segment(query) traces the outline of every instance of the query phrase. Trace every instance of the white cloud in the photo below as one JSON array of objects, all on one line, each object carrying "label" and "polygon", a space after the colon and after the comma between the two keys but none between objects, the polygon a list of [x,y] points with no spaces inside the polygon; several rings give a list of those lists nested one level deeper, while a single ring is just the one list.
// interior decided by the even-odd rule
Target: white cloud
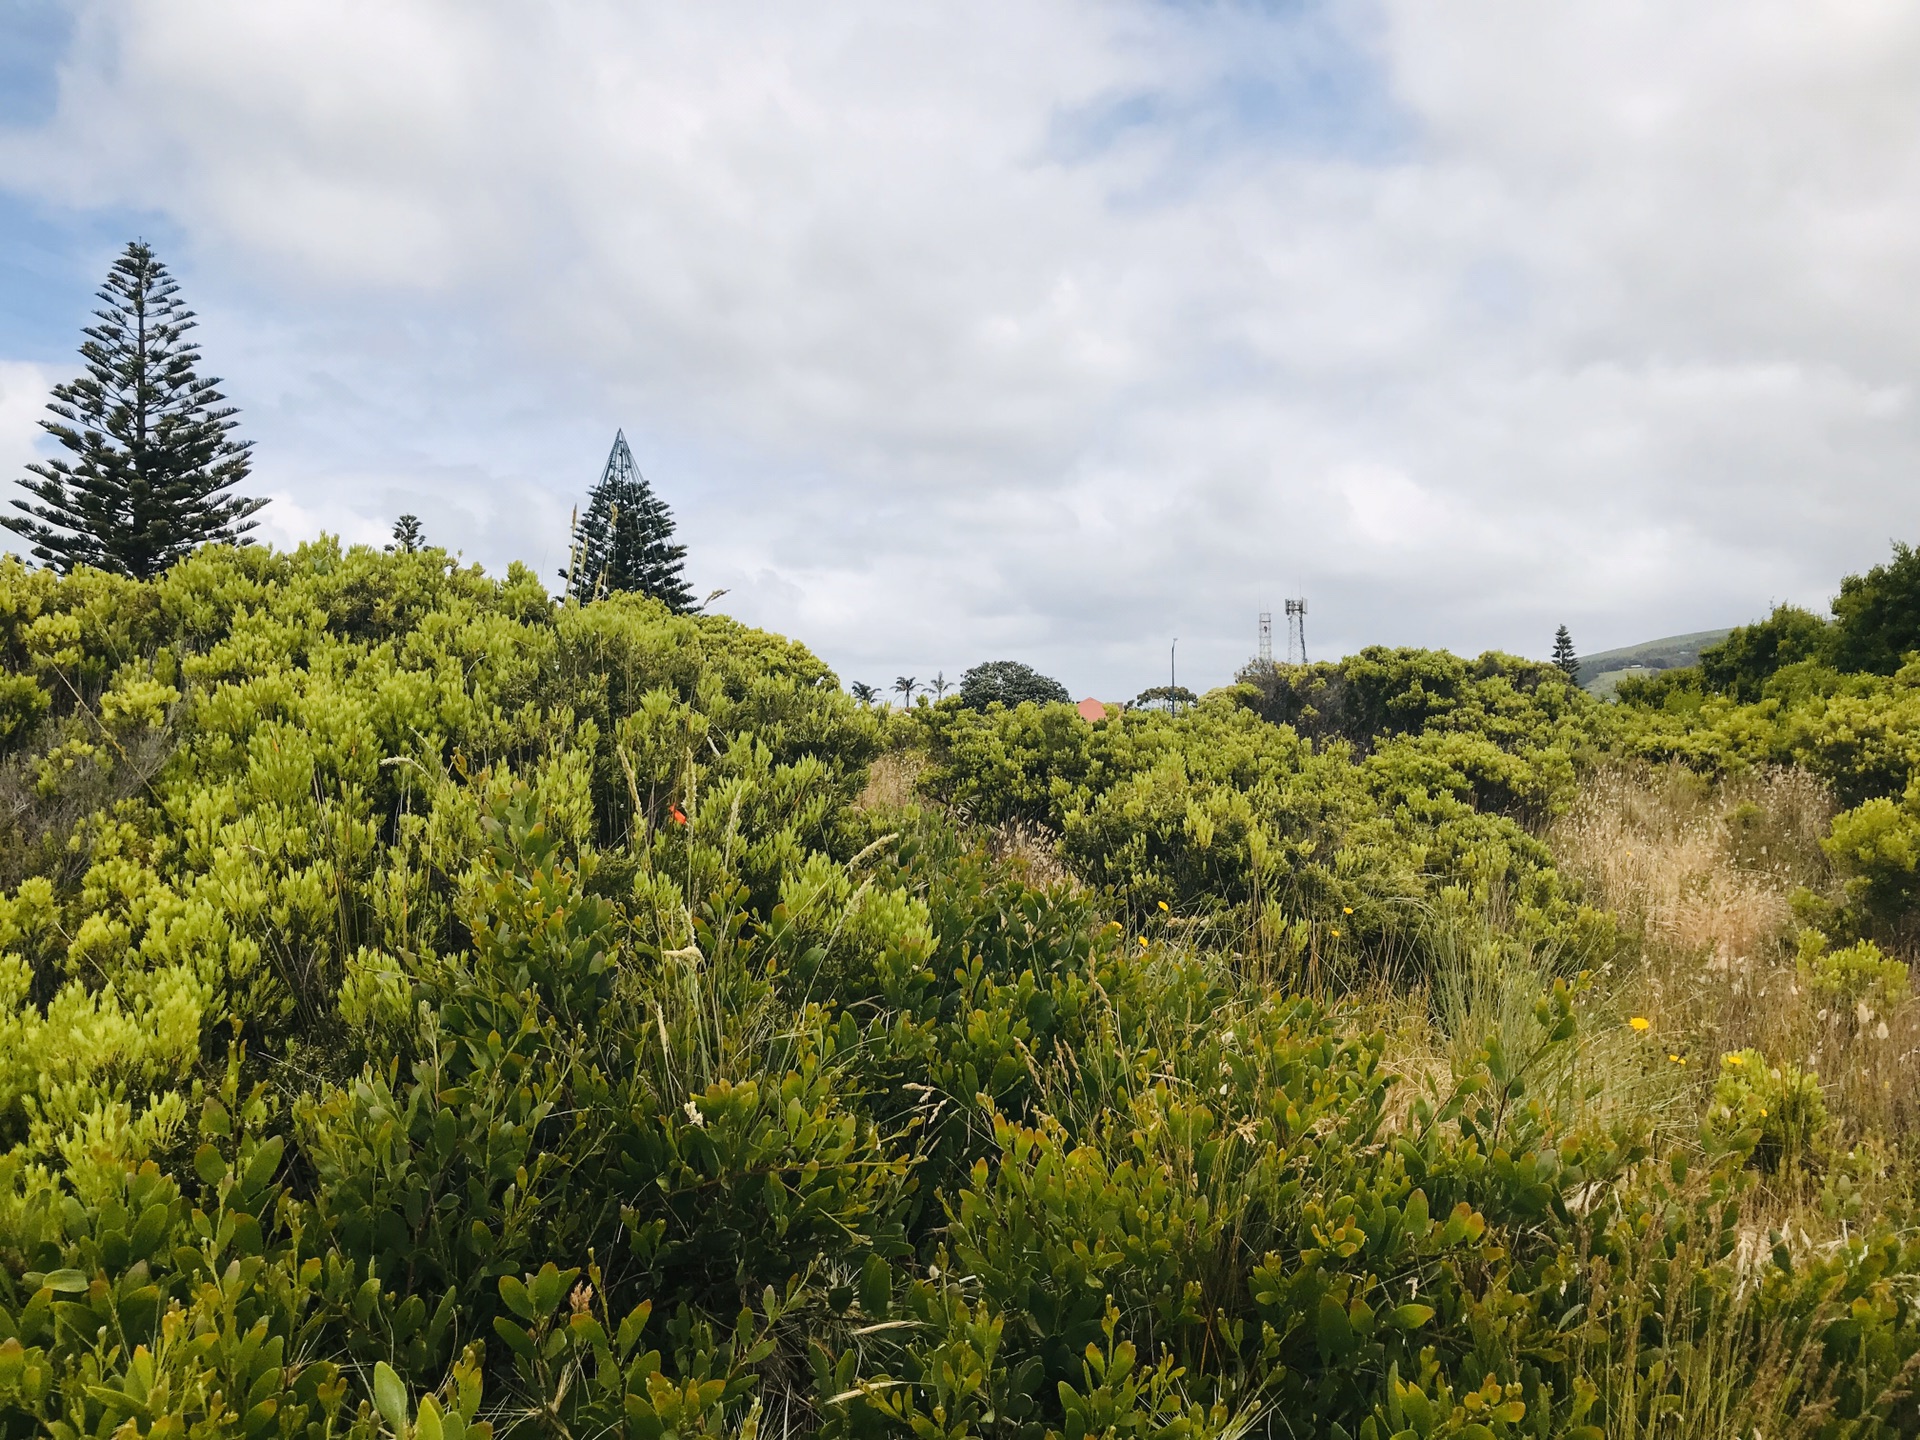
[{"label": "white cloud", "polygon": [[[39,452],[37,442],[42,434],[39,423],[51,389],[51,380],[39,366],[23,362],[0,361],[0,474],[20,475]],[[8,514],[14,513],[8,495],[0,503]],[[19,547],[0,544],[0,549]]]},{"label": "white cloud", "polygon": [[1379,640],[1543,650],[1563,618],[1588,648],[1748,618],[1774,597],[1814,600],[1915,526],[1908,479],[1920,454],[1909,376],[1920,357],[1920,17],[1894,4],[1387,5],[1295,13],[1081,4],[771,10],[737,6],[100,3],[85,8],[51,122],[0,141],[0,179],[49,203],[157,209],[178,225],[210,355],[246,408],[276,539],[319,525],[374,536],[403,508],[476,558],[558,564],[566,513],[620,422],[682,519],[697,587],[730,586],[727,609],[796,634],[860,679],[1021,654],[1107,695],[1156,681],[1172,633],[1197,674],[1217,681],[1252,648],[1254,611],[1304,588],[1325,647]]}]

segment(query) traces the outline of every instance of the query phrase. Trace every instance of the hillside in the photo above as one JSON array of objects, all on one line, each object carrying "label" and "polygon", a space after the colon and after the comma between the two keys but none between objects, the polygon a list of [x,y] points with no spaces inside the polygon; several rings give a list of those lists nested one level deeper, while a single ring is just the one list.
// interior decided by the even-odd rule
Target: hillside
[{"label": "hillside", "polygon": [[1579,684],[1598,698],[1611,698],[1620,679],[1630,675],[1649,675],[1665,669],[1679,668],[1696,664],[1700,650],[1723,640],[1732,632],[1728,628],[1663,638],[1580,658]]}]

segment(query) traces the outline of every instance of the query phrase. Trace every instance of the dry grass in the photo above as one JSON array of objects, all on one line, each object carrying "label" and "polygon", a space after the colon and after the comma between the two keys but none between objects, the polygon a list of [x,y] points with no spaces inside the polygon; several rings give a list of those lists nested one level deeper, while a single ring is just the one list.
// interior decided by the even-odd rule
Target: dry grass
[{"label": "dry grass", "polygon": [[[1637,767],[1603,771],[1547,836],[1563,868],[1586,883],[1595,902],[1614,910],[1638,945],[1638,958],[1610,980],[1618,1017],[1643,1016],[1650,1027],[1625,1048],[1640,1073],[1685,1070],[1696,1093],[1717,1073],[1720,1055],[1750,1047],[1817,1073],[1835,1122],[1835,1139],[1850,1143],[1877,1137],[1898,1145],[1920,1136],[1920,1101],[1912,1082],[1920,1056],[1920,1008],[1909,995],[1885,1010],[1837,1005],[1808,986],[1795,958],[1796,899],[1837,900],[1837,883],[1820,844],[1836,808],[1824,785],[1802,770],[1761,770],[1712,784],[1680,768]],[[1688,1087],[1652,1084],[1679,1099]]]},{"label": "dry grass", "polygon": [[915,802],[919,779],[929,763],[924,752],[908,750],[891,750],[876,758],[869,767],[867,782],[855,802],[858,808],[866,810],[900,808]]},{"label": "dry grass", "polygon": [[1044,826],[1020,820],[1008,820],[994,828],[987,836],[987,849],[996,859],[1011,862],[1028,883],[1044,889],[1064,886],[1077,891],[1082,888],[1080,880],[1058,855],[1058,838]]},{"label": "dry grass", "polygon": [[1598,901],[1616,912],[1651,951],[1709,959],[1724,972],[1776,957],[1789,940],[1795,890],[1829,893],[1834,882],[1820,846],[1835,809],[1826,787],[1806,772],[1788,769],[1758,771],[1713,785],[1681,767],[1608,769],[1589,783],[1575,807],[1553,827],[1548,838],[1562,866],[1587,883]]}]

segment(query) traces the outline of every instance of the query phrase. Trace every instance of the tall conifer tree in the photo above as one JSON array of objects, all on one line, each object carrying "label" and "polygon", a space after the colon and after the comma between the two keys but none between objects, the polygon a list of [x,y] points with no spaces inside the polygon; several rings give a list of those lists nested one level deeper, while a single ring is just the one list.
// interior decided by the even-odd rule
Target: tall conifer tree
[{"label": "tall conifer tree", "polygon": [[84,564],[142,579],[160,574],[202,542],[230,542],[255,527],[247,518],[268,502],[225,493],[249,474],[248,442],[233,438],[235,408],[225,405],[216,380],[195,373],[200,351],[189,335],[196,324],[168,271],[144,242],[135,241],[118,258],[98,295],[103,304],[80,349],[87,373],[54,389],[49,409],[58,418],[40,423],[69,454],[27,467],[33,477],[19,482],[38,502],[12,501],[24,515],[0,516],[0,524],[33,543],[32,555],[63,572]]},{"label": "tall conifer tree", "polygon": [[681,573],[687,547],[671,543],[675,527],[670,511],[639,471],[622,432],[618,432],[601,477],[589,495],[587,510],[576,519],[569,570],[561,574],[569,583],[572,596],[583,603],[611,593],[637,592],[662,601],[678,613],[692,610],[694,600]]},{"label": "tall conifer tree", "polygon": [[1571,681],[1577,682],[1580,666],[1568,628],[1563,624],[1557,628],[1552,655],[1552,663]]}]

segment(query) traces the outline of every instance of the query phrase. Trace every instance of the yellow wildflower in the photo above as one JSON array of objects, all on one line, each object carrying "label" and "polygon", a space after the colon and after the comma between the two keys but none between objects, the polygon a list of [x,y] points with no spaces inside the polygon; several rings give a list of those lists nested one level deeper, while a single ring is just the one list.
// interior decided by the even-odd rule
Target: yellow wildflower
[{"label": "yellow wildflower", "polygon": [[1640,1016],[1633,1016],[1628,1023],[1635,1031],[1644,1033],[1650,1029],[1650,1022],[1647,1018]]}]

